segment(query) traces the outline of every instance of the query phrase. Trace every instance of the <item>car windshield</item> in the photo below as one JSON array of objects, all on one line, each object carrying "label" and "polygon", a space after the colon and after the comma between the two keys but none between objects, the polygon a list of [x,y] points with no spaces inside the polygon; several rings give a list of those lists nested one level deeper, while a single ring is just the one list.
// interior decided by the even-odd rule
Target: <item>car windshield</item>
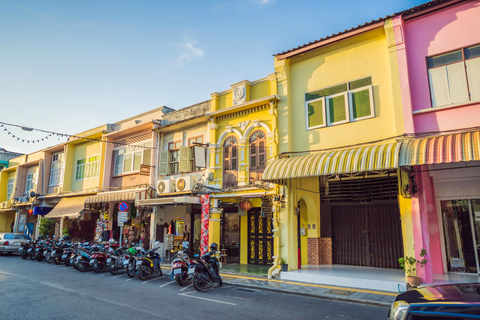
[{"label": "car windshield", "polygon": [[12,234],[5,234],[4,237],[4,239],[14,239],[14,235]]},{"label": "car windshield", "polygon": [[15,234],[14,237],[14,239],[19,239],[28,240],[28,239],[25,235],[21,234]]},{"label": "car windshield", "polygon": [[14,234],[8,233],[10,234],[4,234],[4,239],[19,239],[28,240],[28,239],[25,235],[21,234]]}]

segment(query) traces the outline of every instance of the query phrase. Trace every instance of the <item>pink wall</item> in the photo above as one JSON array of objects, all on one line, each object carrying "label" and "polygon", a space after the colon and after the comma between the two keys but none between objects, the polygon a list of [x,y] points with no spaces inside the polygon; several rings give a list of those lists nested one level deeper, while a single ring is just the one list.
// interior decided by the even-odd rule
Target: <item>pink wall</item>
[{"label": "pink wall", "polygon": [[[418,18],[405,21],[405,40],[407,53],[410,88],[413,111],[427,109],[431,109],[430,94],[426,61],[426,57],[447,52],[456,49],[480,43],[480,1],[466,1],[465,3]],[[416,132],[440,131],[461,128],[471,127],[480,125],[480,104],[471,104],[471,105],[421,114],[414,114],[414,127]]]}]

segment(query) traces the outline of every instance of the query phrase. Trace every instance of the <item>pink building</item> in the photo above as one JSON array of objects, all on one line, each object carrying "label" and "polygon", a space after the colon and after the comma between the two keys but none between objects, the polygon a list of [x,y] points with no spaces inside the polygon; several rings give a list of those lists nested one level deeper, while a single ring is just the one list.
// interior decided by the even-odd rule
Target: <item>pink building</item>
[{"label": "pink building", "polygon": [[411,220],[412,232],[406,235],[407,242],[415,246],[416,255],[423,248],[427,249],[429,262],[421,275],[425,283],[446,278],[445,274],[457,273],[476,274],[480,273],[479,252],[480,243],[480,61],[480,1],[458,1],[432,1],[422,5],[426,8],[421,11],[408,11],[393,19],[394,29],[396,38],[405,126],[408,138],[414,138],[405,142],[400,161],[410,178],[405,190],[411,198]]}]

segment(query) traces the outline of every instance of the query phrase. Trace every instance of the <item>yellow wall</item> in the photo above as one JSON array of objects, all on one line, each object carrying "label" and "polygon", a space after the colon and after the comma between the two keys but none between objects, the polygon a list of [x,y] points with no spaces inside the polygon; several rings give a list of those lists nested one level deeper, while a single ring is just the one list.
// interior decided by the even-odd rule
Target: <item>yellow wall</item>
[{"label": "yellow wall", "polygon": [[[100,156],[101,160],[103,158],[102,149],[103,143],[99,142],[87,142],[81,144],[75,145],[73,151],[73,161],[70,165],[68,169],[71,182],[71,186],[69,191],[76,191],[92,189],[99,187],[101,173],[102,173],[100,169],[100,175],[97,177],[75,181],[76,165],[77,161],[83,159],[94,156]],[[100,166],[101,170],[102,168],[101,164]]]},{"label": "yellow wall", "polygon": [[[280,100],[280,117],[288,117],[291,123],[287,131],[283,130],[279,140],[293,138],[290,145],[293,151],[338,147],[393,137],[397,134],[392,97],[390,70],[390,64],[385,33],[383,27],[327,47],[290,59],[289,66],[282,67],[284,60],[275,62],[278,70],[285,69],[287,80],[287,92],[289,99]],[[305,114],[305,93],[368,76],[372,76],[375,111],[375,117],[370,119],[306,131]],[[280,88],[285,95],[285,83]],[[287,122],[283,119],[283,125]]]},{"label": "yellow wall", "polygon": [[11,232],[11,224],[15,219],[15,211],[9,211],[7,212],[0,212],[0,232]]}]

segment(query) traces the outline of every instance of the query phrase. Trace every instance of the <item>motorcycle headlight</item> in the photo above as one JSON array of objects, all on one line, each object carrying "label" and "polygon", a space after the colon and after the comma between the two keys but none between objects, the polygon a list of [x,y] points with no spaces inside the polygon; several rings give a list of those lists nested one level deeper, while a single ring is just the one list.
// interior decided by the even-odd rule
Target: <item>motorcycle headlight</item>
[{"label": "motorcycle headlight", "polygon": [[407,302],[403,301],[397,301],[392,304],[392,306],[389,319],[392,320],[405,320],[410,306]]}]

